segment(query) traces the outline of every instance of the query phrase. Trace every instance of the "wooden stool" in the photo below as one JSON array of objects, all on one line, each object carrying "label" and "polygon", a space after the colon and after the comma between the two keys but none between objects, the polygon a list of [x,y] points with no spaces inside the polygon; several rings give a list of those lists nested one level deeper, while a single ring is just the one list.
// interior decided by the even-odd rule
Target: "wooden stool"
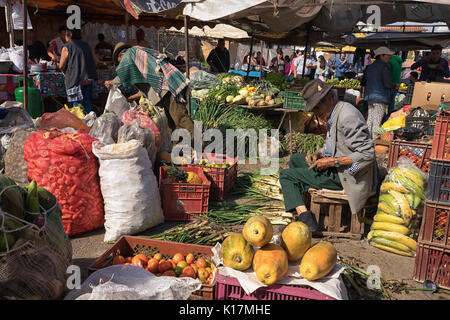
[{"label": "wooden stool", "polygon": [[[318,226],[318,231],[313,234],[331,236],[350,238],[358,240],[361,239],[364,233],[364,225],[363,221],[365,210],[363,209],[361,214],[355,215],[351,213],[348,202],[348,198],[343,190],[338,191],[325,189],[317,190],[312,188],[308,190],[310,197],[310,211],[315,215]],[[343,212],[344,214],[344,218],[350,218],[347,223],[343,222]]]}]

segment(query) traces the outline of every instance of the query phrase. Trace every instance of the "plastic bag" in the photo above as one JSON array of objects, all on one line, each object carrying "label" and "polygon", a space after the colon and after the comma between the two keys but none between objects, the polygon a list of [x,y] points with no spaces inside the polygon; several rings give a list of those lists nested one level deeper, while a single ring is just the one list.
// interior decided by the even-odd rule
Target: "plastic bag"
[{"label": "plastic bag", "polygon": [[96,119],[89,133],[90,136],[96,138],[101,142],[105,144],[112,144],[116,143],[120,126],[120,120],[115,113],[109,112],[105,114]]},{"label": "plastic bag", "polygon": [[[64,291],[67,267],[72,263],[72,246],[62,226],[61,211],[55,197],[47,191],[41,189],[38,193],[41,210],[39,226],[31,222],[16,216],[9,212],[0,210],[0,221],[5,221],[4,225],[0,225],[0,235],[3,239],[6,234],[8,241],[8,247],[0,253],[0,297],[8,299],[61,299]],[[30,215],[32,219],[34,222],[34,215]]]},{"label": "plastic bag", "polygon": [[126,98],[121,92],[118,88],[114,88],[109,91],[105,107],[105,113],[108,112],[113,112],[120,118],[122,118],[123,114],[128,110],[129,110],[129,106],[128,102]]},{"label": "plastic bag", "polygon": [[124,125],[130,124],[137,119],[137,122],[141,128],[147,128],[151,130],[155,135],[155,141],[158,152],[161,150],[161,135],[160,131],[155,123],[148,115],[141,111],[127,110],[122,116],[121,120]]},{"label": "plastic bag", "polygon": [[149,129],[145,128],[141,128],[136,120],[130,124],[124,125],[119,129],[117,143],[125,143],[132,140],[138,140],[141,144],[146,150],[149,158],[153,167],[155,163],[157,155],[157,150],[155,142],[155,136],[154,132]]},{"label": "plastic bag", "polygon": [[406,115],[404,114],[402,115],[400,115],[387,121],[382,125],[382,128],[386,131],[393,131],[398,129],[402,127],[405,127],[406,123]]},{"label": "plastic bag", "polygon": [[9,56],[10,60],[13,64],[13,71],[14,71],[18,73],[23,73],[24,65],[24,61],[23,57],[24,55],[22,46],[18,47],[12,48],[9,49]]},{"label": "plastic bag", "polygon": [[75,107],[69,108],[65,103],[64,107],[66,110],[70,112],[76,116],[80,119],[83,119],[85,116],[84,109],[82,105],[80,105]]},{"label": "plastic bag", "polygon": [[24,142],[36,131],[32,129],[28,129],[26,130],[20,130],[15,132],[12,138],[11,143],[8,149],[5,154],[4,160],[5,166],[5,174],[19,184],[24,184],[28,183],[28,170],[26,162],[24,158]]},{"label": "plastic bag", "polygon": [[9,107],[4,109],[6,109],[8,113],[4,119],[0,119],[0,135],[9,133],[13,133],[16,131],[30,128],[34,128],[33,120],[30,116],[27,111],[22,108],[16,107]]},{"label": "plastic bag", "polygon": [[83,283],[80,289],[71,290],[64,300],[187,300],[191,294],[201,288],[201,283],[199,279],[168,277],[157,277],[151,273],[141,268],[133,266],[116,265],[98,270],[91,275]]},{"label": "plastic bag", "polygon": [[41,118],[41,128],[47,129],[51,129],[55,128],[58,129],[62,129],[68,127],[70,127],[76,130],[81,130],[85,132],[89,132],[90,128],[80,119],[76,116],[70,112],[63,108],[53,113],[45,113]]},{"label": "plastic bag", "polygon": [[69,236],[79,234],[96,229],[104,225],[104,206],[100,188],[98,172],[99,166],[98,161],[92,152],[92,142],[97,141],[86,133],[79,131],[75,134],[67,133],[56,130],[39,130],[26,140],[24,146],[24,157],[27,163],[29,181],[36,180],[38,184],[53,193],[56,197],[61,207],[63,214],[63,225],[66,232]]},{"label": "plastic bag", "polygon": [[411,160],[403,158],[399,160],[397,167],[390,169],[380,188],[380,194],[377,213],[374,217],[374,221],[371,227],[371,231],[368,235],[368,239],[370,244],[381,249],[405,256],[414,256],[417,248],[417,242],[412,238],[416,238],[419,229],[422,214],[421,205],[425,198],[425,176],[423,172],[412,164]]},{"label": "plastic bag", "polygon": [[190,85],[192,89],[197,89],[195,90],[204,89],[209,89],[216,86],[221,83],[221,80],[216,76],[210,73],[200,70],[196,72],[190,77]]},{"label": "plastic bag", "polygon": [[97,116],[94,111],[91,111],[90,113],[86,115],[83,119],[83,121],[87,126],[91,128],[92,127],[94,123],[97,118]]},{"label": "plastic bag", "polygon": [[161,201],[158,184],[146,151],[138,140],[132,140],[128,142],[110,145],[105,145],[99,142],[93,142],[93,153],[98,157],[100,164],[99,172],[101,189],[105,205],[105,231],[104,242],[116,241],[120,236],[135,234],[165,222],[161,205]]}]

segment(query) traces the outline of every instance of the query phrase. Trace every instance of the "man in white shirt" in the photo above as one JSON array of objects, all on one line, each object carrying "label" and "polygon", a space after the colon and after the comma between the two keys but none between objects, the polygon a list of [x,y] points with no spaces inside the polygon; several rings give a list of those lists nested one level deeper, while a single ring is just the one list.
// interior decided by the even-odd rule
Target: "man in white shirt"
[{"label": "man in white shirt", "polygon": [[[296,79],[297,75],[301,77],[303,74],[304,56],[306,55],[302,55],[298,57],[297,57],[294,63],[295,70],[294,75]],[[306,64],[304,74],[304,76],[309,76],[311,71],[311,66],[315,64],[309,53],[307,53]]]}]

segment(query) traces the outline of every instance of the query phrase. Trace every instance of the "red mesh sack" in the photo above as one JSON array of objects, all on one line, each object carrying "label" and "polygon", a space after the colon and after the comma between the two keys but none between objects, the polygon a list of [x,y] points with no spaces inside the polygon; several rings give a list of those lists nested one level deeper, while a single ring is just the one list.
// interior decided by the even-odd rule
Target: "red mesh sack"
[{"label": "red mesh sack", "polygon": [[80,131],[75,134],[53,130],[39,130],[26,140],[24,146],[24,158],[27,163],[28,171],[28,178],[37,182],[39,186],[43,187],[55,195],[60,205],[63,214],[62,218],[65,231],[70,236],[90,231],[103,226],[104,222],[104,205],[100,187],[98,171],[99,167],[98,160],[92,152],[92,142],[97,140]]},{"label": "red mesh sack", "polygon": [[130,125],[133,121],[137,120],[140,128],[147,128],[154,132],[155,136],[155,143],[158,150],[159,151],[161,147],[162,137],[161,139],[161,134],[158,128],[151,118],[146,114],[144,112],[131,110],[127,110],[123,115],[121,119],[122,123],[126,125]]},{"label": "red mesh sack", "polygon": [[88,132],[91,130],[83,121],[73,114],[64,108],[63,108],[58,111],[51,113],[46,113],[42,116],[41,121],[41,127],[44,128],[50,129],[54,128],[61,129],[65,128],[70,127],[76,130],[82,130]]}]

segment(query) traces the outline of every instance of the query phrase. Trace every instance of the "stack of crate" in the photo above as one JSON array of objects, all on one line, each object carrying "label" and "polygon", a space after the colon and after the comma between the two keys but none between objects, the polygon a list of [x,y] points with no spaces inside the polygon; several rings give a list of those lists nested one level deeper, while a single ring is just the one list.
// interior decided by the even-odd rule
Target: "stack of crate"
[{"label": "stack of crate", "polygon": [[445,114],[441,114],[436,118],[436,123],[431,153],[431,164],[422,224],[419,235],[419,239],[414,271],[414,280],[421,282],[428,279],[435,282],[441,287],[450,289],[450,181],[450,115]]}]

